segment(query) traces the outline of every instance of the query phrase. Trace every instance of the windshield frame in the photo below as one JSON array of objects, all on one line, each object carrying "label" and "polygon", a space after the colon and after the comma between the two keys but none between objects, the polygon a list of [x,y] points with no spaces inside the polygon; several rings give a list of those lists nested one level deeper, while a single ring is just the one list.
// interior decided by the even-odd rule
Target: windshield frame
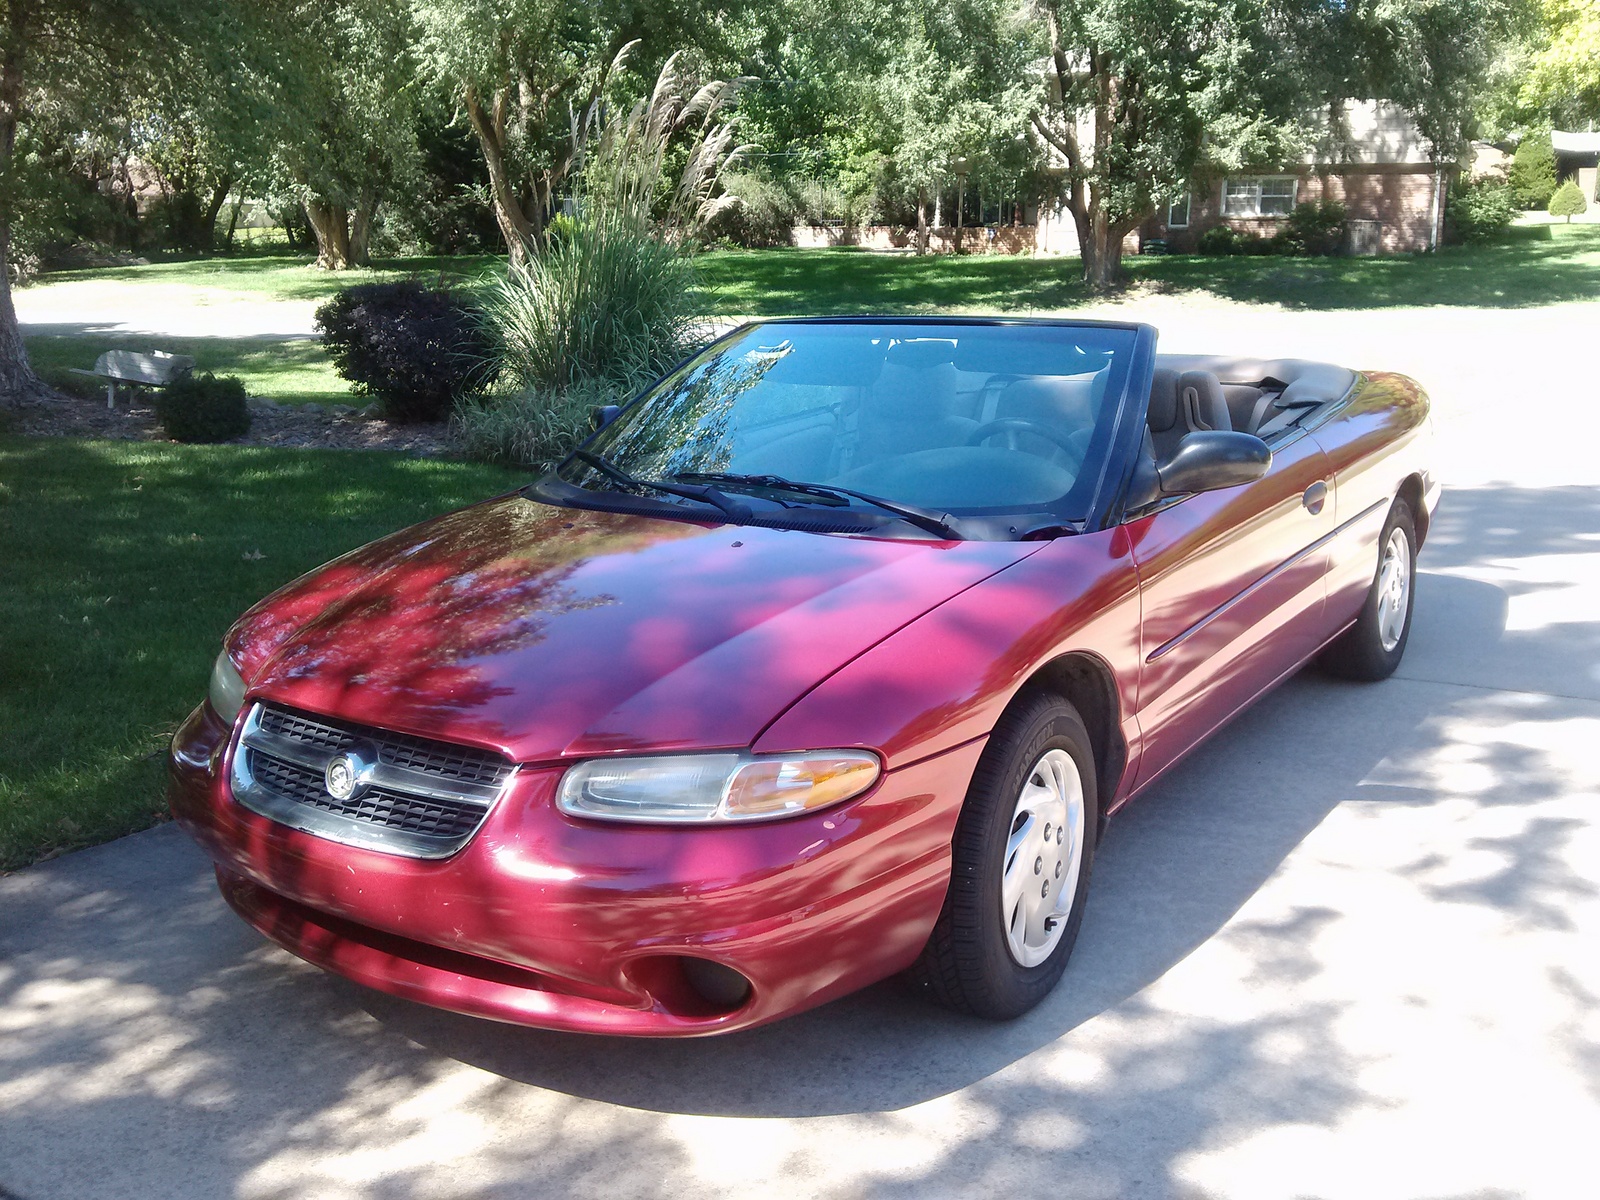
[{"label": "windshield frame", "polygon": [[[1132,333],[1132,340],[1115,372],[1118,378],[1104,400],[1106,419],[1093,444],[1100,449],[1097,476],[1087,490],[1086,512],[1082,516],[1060,512],[1046,504],[1033,511],[962,513],[955,519],[965,536],[979,540],[1012,540],[1096,531],[1107,527],[1131,472],[1139,440],[1132,434],[1143,421],[1154,363],[1157,332],[1146,323],[1064,318],[859,315],[835,317],[789,317],[751,320],[729,329],[632,396],[606,424],[585,437],[578,449],[590,451],[606,429],[656,393],[755,330],[796,326],[872,327],[1005,327],[1108,330]],[[613,509],[695,522],[721,522],[724,515],[700,506],[643,497],[635,493],[590,489],[563,478],[560,473],[577,456],[574,452],[525,490],[536,499],[568,506]],[[853,532],[890,537],[894,532],[880,527],[906,525],[891,514],[851,508],[852,528],[815,529],[819,532]],[[784,525],[783,521],[762,519],[751,523]],[[928,532],[916,530],[909,536],[926,539]],[[795,521],[796,526],[813,525],[812,521]]]}]

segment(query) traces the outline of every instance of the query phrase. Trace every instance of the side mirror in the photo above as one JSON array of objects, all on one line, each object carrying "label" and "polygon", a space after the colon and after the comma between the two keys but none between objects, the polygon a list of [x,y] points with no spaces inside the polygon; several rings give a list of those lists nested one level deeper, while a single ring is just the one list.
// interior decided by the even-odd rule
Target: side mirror
[{"label": "side mirror", "polygon": [[597,432],[614,421],[621,411],[621,406],[617,405],[595,406],[591,413],[591,425],[592,431]]},{"label": "side mirror", "polygon": [[1259,437],[1245,433],[1221,431],[1195,431],[1184,436],[1169,458],[1156,464],[1161,494],[1179,495],[1223,489],[1255,481],[1263,477],[1272,465],[1272,451]]}]

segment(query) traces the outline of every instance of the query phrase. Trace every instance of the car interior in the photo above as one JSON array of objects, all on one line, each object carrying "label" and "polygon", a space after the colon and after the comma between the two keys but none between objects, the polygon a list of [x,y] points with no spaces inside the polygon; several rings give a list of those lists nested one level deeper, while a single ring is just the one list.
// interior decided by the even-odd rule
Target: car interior
[{"label": "car interior", "polygon": [[733,454],[727,470],[836,484],[912,502],[956,509],[1042,504],[1066,494],[1076,481],[1103,405],[1113,354],[1054,341],[1008,344],[931,336],[841,342],[825,360],[779,358],[762,377],[762,386],[744,395],[733,413]]},{"label": "car interior", "polygon": [[1262,359],[1162,354],[1156,357],[1148,421],[1158,454],[1175,440],[1172,435],[1199,429],[1216,429],[1250,433],[1269,441],[1314,410],[1343,398],[1355,383],[1355,372],[1332,364],[1296,359]]},{"label": "car interior", "polygon": [[1285,435],[1310,414],[1348,394],[1355,381],[1355,373],[1344,367],[1302,360],[1231,359],[1215,356],[1157,355],[1141,453],[1153,464],[1168,460],[1188,433],[1203,431],[1245,432],[1270,444]]},{"label": "car interior", "polygon": [[[1120,343],[1104,331],[987,329],[975,334],[940,327],[875,331],[771,326],[758,329],[729,352],[660,395],[663,421],[674,411],[693,427],[678,445],[650,450],[651,461],[634,468],[651,477],[710,470],[828,484],[948,511],[1050,506],[1072,491],[1101,420]],[[1345,396],[1356,378],[1347,368],[1300,360],[1158,355],[1149,401],[1145,452],[1158,462],[1169,456],[1187,433],[1203,430],[1243,431],[1272,441],[1317,408]]]}]

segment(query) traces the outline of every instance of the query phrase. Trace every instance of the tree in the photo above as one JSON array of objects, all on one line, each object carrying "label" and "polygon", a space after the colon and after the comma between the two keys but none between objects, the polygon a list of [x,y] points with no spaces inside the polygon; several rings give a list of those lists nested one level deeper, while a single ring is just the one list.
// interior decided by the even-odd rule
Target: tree
[{"label": "tree", "polygon": [[1580,189],[1574,180],[1568,179],[1555,190],[1548,204],[1548,212],[1553,216],[1564,217],[1569,225],[1573,216],[1583,214],[1587,209],[1587,202]]},{"label": "tree", "polygon": [[640,43],[633,65],[645,71],[655,68],[672,52],[715,36],[716,24],[695,0],[596,0],[577,5],[564,0],[411,0],[424,68],[458,103],[478,142],[489,177],[490,203],[513,264],[524,263],[529,246],[540,242],[559,189],[574,165],[575,124],[604,93],[625,46]]},{"label": "tree", "polygon": [[1519,144],[1508,172],[1508,182],[1514,200],[1521,209],[1528,210],[1545,208],[1557,187],[1556,164],[1550,135],[1547,130],[1536,130],[1526,135]]},{"label": "tree", "polygon": [[336,270],[368,263],[370,240],[380,203],[417,159],[418,102],[413,24],[406,0],[294,0],[289,13],[294,63],[280,84],[276,107],[278,128],[275,159],[295,198],[302,204],[316,241],[319,267]]},{"label": "tree", "polygon": [[125,91],[122,84],[131,74],[154,73],[175,42],[193,45],[230,25],[213,0],[0,0],[0,164],[0,404],[12,404],[45,390],[29,364],[12,301],[10,284],[12,231],[20,188],[16,152],[20,135],[43,114],[71,114],[62,124],[89,129]]},{"label": "tree", "polygon": [[1208,165],[1231,165],[1285,158],[1295,117],[1305,99],[1285,35],[1310,17],[1295,11],[1290,0],[1037,0],[1032,10],[1046,54],[1031,127],[1064,161],[1064,196],[1077,228],[1086,281],[1094,291],[1110,288],[1119,278],[1123,238],[1156,209],[1159,200],[1188,186]]},{"label": "tree", "polygon": [[1541,7],[1542,31],[1528,65],[1521,94],[1522,102],[1540,107],[1551,119],[1569,128],[1600,120],[1600,0],[1543,0]]},{"label": "tree", "polygon": [[1439,169],[1438,180],[1467,143],[1475,99],[1503,37],[1513,25],[1521,0],[1361,0],[1332,4],[1303,0],[1034,0],[1049,58],[1034,130],[1065,158],[1067,203],[1077,224],[1088,283],[1098,290],[1116,280],[1123,237],[1154,211],[1157,201],[1209,173],[1293,161],[1310,145],[1338,141],[1344,101],[1384,98],[1401,104],[1415,120]]},{"label": "tree", "polygon": [[985,135],[984,105],[971,95],[971,66],[952,62],[936,45],[926,26],[912,29],[898,44],[898,50],[881,82],[884,114],[892,131],[893,148],[889,156],[897,183],[915,203],[917,231],[915,253],[926,254],[929,246],[928,208],[931,195],[936,194],[951,174],[953,164],[975,150]]}]

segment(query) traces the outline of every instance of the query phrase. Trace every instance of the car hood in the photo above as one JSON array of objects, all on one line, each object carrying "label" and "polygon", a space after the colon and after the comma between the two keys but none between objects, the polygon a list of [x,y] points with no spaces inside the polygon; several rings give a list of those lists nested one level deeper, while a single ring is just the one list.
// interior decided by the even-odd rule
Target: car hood
[{"label": "car hood", "polygon": [[810,687],[924,612],[1040,548],[1045,543],[939,542],[818,535],[799,531],[707,524],[553,507],[513,495],[450,514],[373,543],[302,578],[257,605],[235,626],[228,643],[253,696],[402,732],[487,746],[525,762],[613,751],[745,746]]}]

